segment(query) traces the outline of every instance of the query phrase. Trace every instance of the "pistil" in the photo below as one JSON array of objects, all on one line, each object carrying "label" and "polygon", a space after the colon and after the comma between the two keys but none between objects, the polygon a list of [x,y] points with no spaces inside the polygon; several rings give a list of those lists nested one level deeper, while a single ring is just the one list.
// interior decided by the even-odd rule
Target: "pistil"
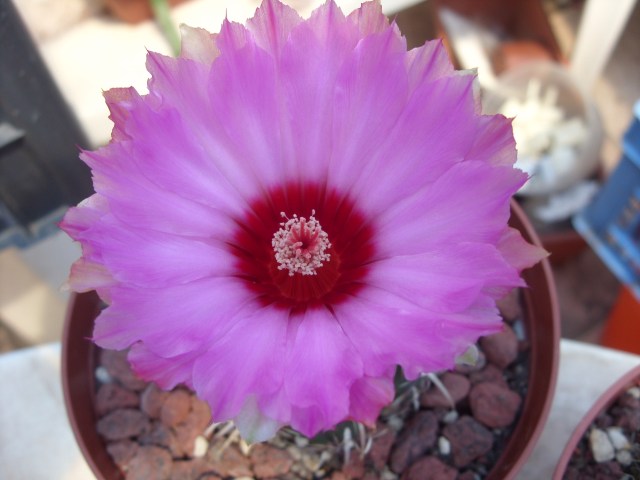
[{"label": "pistil", "polygon": [[315,209],[308,220],[304,217],[299,217],[295,214],[289,219],[283,211],[280,215],[287,221],[280,223],[281,228],[273,235],[272,244],[279,270],[288,270],[290,277],[297,273],[304,275],[317,275],[317,270],[330,260],[330,254],[324,252],[331,247],[327,233],[323,231],[321,226],[315,217]]}]

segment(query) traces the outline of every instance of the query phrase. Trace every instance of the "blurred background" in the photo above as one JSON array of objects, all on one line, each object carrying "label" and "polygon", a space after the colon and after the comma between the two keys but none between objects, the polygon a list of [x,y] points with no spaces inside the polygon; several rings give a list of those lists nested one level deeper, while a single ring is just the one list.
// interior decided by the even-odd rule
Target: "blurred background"
[{"label": "blurred background", "polygon": [[[612,220],[607,215],[631,215],[626,197],[613,203],[602,194],[631,147],[640,150],[640,133],[629,130],[640,117],[640,106],[633,110],[640,93],[640,5],[631,0],[382,0],[384,12],[397,22],[411,48],[433,38],[442,38],[458,68],[477,68],[483,91],[484,112],[515,116],[514,131],[519,145],[518,166],[533,176],[518,195],[551,255],[560,301],[563,336],[639,352],[640,334],[629,334],[640,326],[640,309],[633,293],[638,270],[632,263],[638,243],[632,240],[628,250],[622,251],[615,238],[598,230]],[[56,229],[65,209],[90,194],[90,175],[77,157],[79,148],[94,148],[109,142],[111,126],[101,92],[111,87],[132,85],[143,93],[148,75],[144,67],[146,49],[172,54],[173,25],[184,23],[216,32],[225,16],[240,22],[253,15],[259,0],[178,0],[165,11],[152,9],[151,0],[0,0],[0,352],[60,340],[68,293],[63,287],[70,265],[80,254],[78,247]],[[320,0],[284,0],[307,16]],[[623,190],[609,185],[610,195],[626,196],[637,187],[633,180]],[[346,13],[353,10],[359,1],[336,1]],[[607,201],[594,212],[588,208],[597,201]],[[615,246],[613,257],[605,251]]]}]

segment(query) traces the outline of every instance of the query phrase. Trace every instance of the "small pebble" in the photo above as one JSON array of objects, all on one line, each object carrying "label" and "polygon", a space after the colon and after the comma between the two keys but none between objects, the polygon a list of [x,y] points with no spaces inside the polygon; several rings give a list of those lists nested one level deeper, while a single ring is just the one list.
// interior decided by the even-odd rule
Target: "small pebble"
[{"label": "small pebble", "polygon": [[518,353],[518,338],[511,327],[505,323],[502,331],[492,335],[484,337],[480,339],[480,345],[488,361],[503,369],[516,360]]},{"label": "small pebble", "polygon": [[627,390],[628,395],[629,394],[633,397],[637,399],[640,399],[640,387],[633,387]]},{"label": "small pebble", "polygon": [[630,465],[633,461],[633,457],[630,451],[626,450],[621,450],[616,453],[616,461],[618,461],[621,465],[626,466]]},{"label": "small pebble", "polygon": [[105,384],[113,382],[113,378],[112,377],[104,366],[100,366],[95,369],[95,376],[96,380],[100,383]]},{"label": "small pebble", "polygon": [[451,445],[449,441],[445,437],[441,436],[438,439],[438,449],[440,454],[446,456],[450,454],[451,450]]},{"label": "small pebble", "polygon": [[448,424],[455,422],[458,419],[459,415],[457,411],[455,410],[451,410],[446,413],[442,419],[443,423]]},{"label": "small pebble", "polygon": [[195,440],[194,444],[193,457],[198,458],[204,457],[208,451],[209,443],[205,437],[199,435]]},{"label": "small pebble", "polygon": [[615,458],[615,451],[607,433],[599,429],[592,429],[589,435],[589,440],[592,453],[596,462],[600,463],[609,461]]},{"label": "small pebble", "polygon": [[391,471],[387,468],[385,468],[385,470],[381,473],[380,480],[396,480],[398,479],[398,475]]},{"label": "small pebble", "polygon": [[609,439],[616,450],[628,450],[631,446],[627,438],[620,427],[611,427],[606,430]]},{"label": "small pebble", "polygon": [[168,394],[160,409],[160,418],[163,424],[170,427],[174,427],[185,419],[189,413],[191,406],[191,397],[189,393],[184,390],[179,389],[168,393]]}]

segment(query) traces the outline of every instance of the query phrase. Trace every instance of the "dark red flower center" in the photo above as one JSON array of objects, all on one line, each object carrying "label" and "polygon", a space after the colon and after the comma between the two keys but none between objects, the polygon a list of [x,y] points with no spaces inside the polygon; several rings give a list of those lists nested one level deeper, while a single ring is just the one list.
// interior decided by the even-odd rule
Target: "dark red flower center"
[{"label": "dark red flower center", "polygon": [[274,304],[287,308],[302,308],[316,304],[334,305],[351,295],[361,288],[374,252],[372,225],[347,196],[315,184],[288,184],[282,187],[274,189],[252,203],[245,217],[237,220],[238,228],[230,245],[237,260],[238,276],[246,281],[247,287],[256,292],[265,304]]}]

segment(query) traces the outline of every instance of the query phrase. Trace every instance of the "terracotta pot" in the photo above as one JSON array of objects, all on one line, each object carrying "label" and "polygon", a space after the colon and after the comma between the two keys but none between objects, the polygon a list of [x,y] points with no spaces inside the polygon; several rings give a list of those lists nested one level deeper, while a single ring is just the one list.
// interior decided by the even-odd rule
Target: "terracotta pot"
[{"label": "terracotta pot", "polygon": [[[151,0],[105,0],[105,6],[110,13],[117,18],[127,23],[134,24],[153,18],[153,11],[151,5]],[[174,6],[184,2],[185,0],[169,0],[170,6]]]},{"label": "terracotta pot", "polygon": [[603,393],[593,405],[575,428],[564,449],[554,472],[553,480],[562,480],[572,455],[587,430],[602,411],[607,411],[628,386],[636,381],[640,380],[640,366],[637,366],[628,372],[620,378]]},{"label": "terracotta pot", "polygon": [[[559,354],[560,327],[556,296],[549,263],[545,260],[522,274],[530,288],[523,289],[523,307],[528,338],[530,342],[530,374],[527,394],[519,420],[503,453],[487,477],[491,480],[501,480],[512,479],[525,463],[542,431],[550,409],[556,382]],[[97,418],[94,408],[96,385],[94,374],[98,349],[90,340],[95,318],[101,309],[101,303],[95,292],[74,295],[70,303],[63,337],[62,356],[62,379],[66,408],[75,437],[86,460],[98,479],[105,480],[123,479],[122,475],[106,451],[105,444],[96,431]],[[512,215],[509,223],[519,230],[529,242],[540,244],[533,229],[518,205],[512,201]]]},{"label": "terracotta pot", "polygon": [[[534,57],[540,59],[541,51],[544,58],[564,63],[564,59],[542,4],[541,0],[434,0],[433,5],[437,14],[439,10],[445,8],[467,18],[488,29],[500,33],[503,40],[502,45],[507,45],[506,51],[500,53],[500,57],[511,55],[520,58],[532,53]],[[436,23],[439,36],[443,38],[444,42],[455,65],[459,68],[460,64],[452,48],[446,30],[436,14]],[[500,58],[500,65],[493,65],[499,70],[511,61],[507,58]],[[534,54],[531,44],[537,47]]]}]

